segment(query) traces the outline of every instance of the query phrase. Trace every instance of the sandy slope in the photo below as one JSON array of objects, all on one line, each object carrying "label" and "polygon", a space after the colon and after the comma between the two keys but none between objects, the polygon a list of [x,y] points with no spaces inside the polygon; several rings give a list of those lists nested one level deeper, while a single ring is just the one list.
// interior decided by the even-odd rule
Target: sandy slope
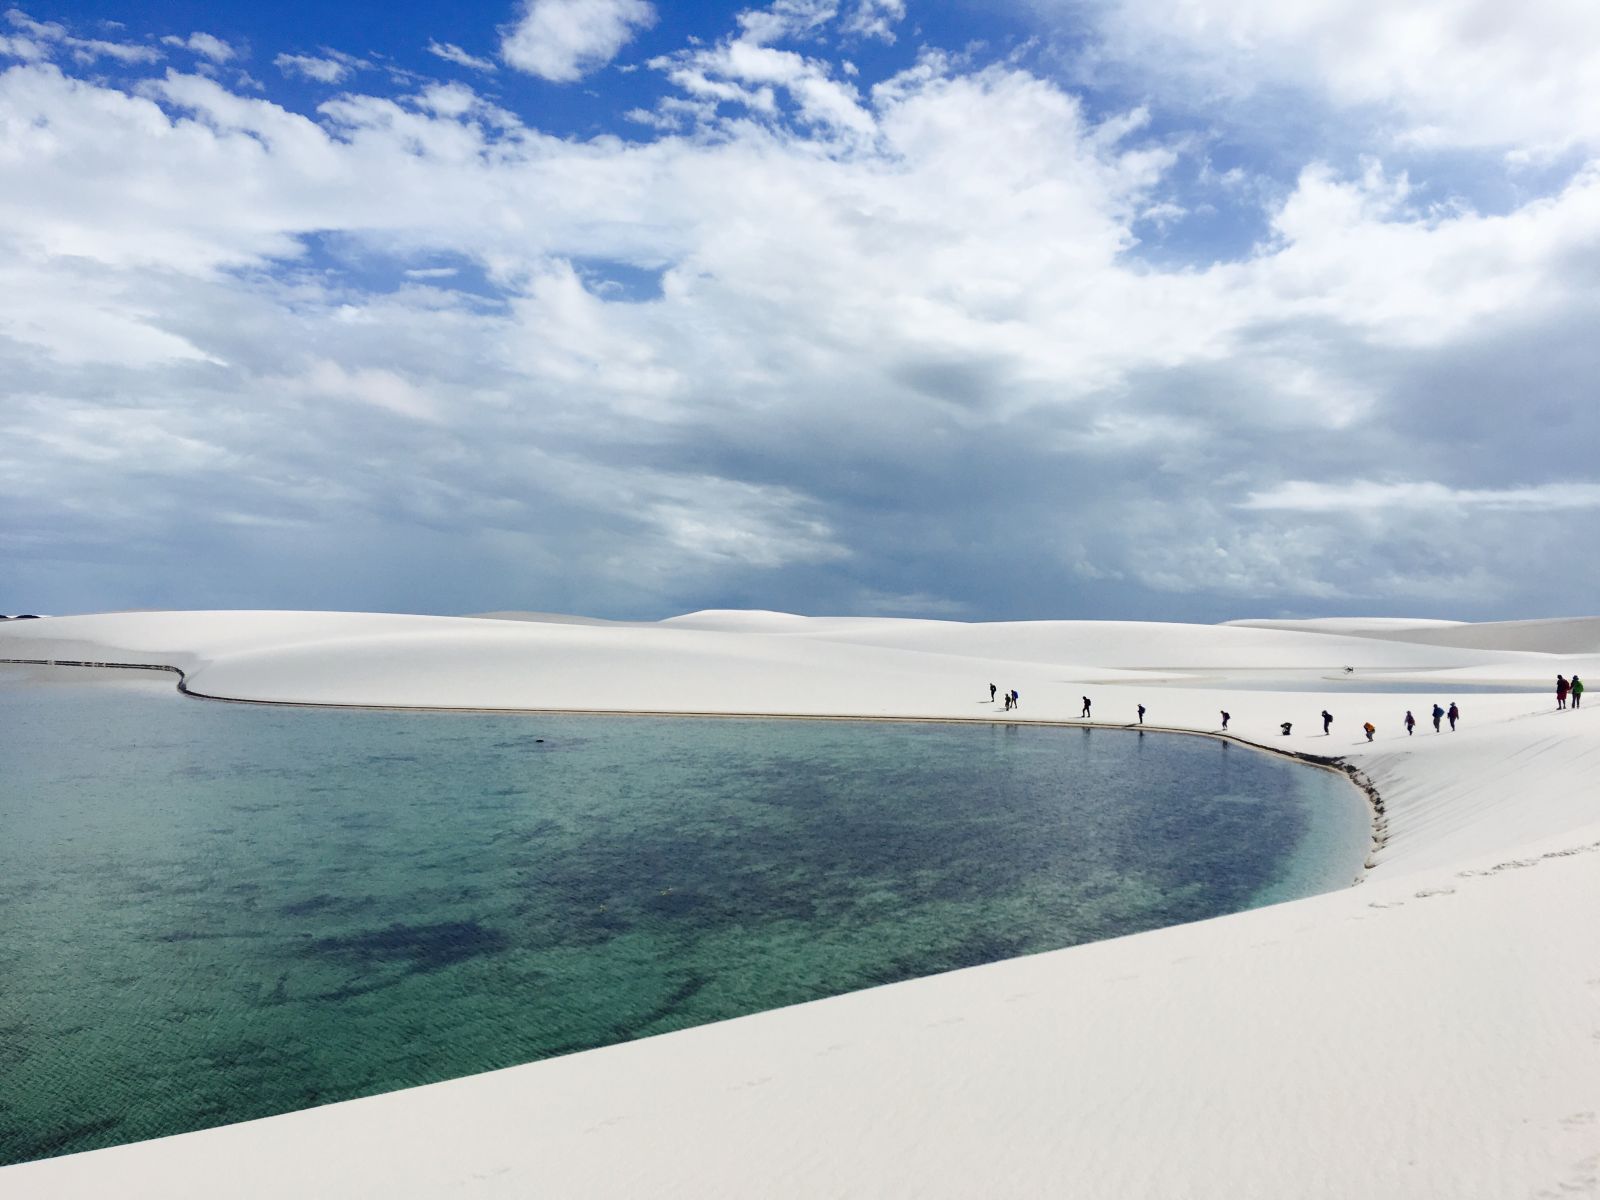
[{"label": "sandy slope", "polygon": [[[880,989],[483,1076],[208,1132],[0,1170],[0,1195],[677,1195],[1496,1196],[1600,1194],[1600,787],[1600,715],[1556,711],[1546,688],[1557,670],[1600,678],[1600,620],[1468,625],[1371,621],[1200,626],[1056,622],[988,625],[708,612],[650,626],[351,614],[194,613],[57,618],[0,627],[0,657],[173,663],[196,690],[238,698],[345,703],[997,718],[986,684],[1020,689],[1024,720],[1072,720],[1086,691],[1101,723],[1129,721],[1142,701],[1152,725],[1211,731],[1226,707],[1234,734],[1276,749],[1346,756],[1384,795],[1386,841],[1362,886],[1311,900]],[[1262,679],[1346,685],[1366,672],[1430,679],[1466,713],[1459,733],[1404,732],[1398,722],[1411,698],[1376,693],[1260,691]],[[1538,694],[1450,696],[1449,686],[1477,679],[1529,680]],[[1314,718],[1326,706],[1337,718],[1327,738]],[[1370,746],[1357,731],[1367,718],[1381,730]]]},{"label": "sandy slope", "polygon": [[1390,621],[1363,619],[1328,619],[1313,621],[1250,621],[1229,623],[1236,626],[1290,630],[1318,629],[1325,632],[1406,642],[1419,645],[1476,649],[1512,650],[1564,656],[1600,653],[1600,618],[1580,617],[1465,624],[1456,622]]}]

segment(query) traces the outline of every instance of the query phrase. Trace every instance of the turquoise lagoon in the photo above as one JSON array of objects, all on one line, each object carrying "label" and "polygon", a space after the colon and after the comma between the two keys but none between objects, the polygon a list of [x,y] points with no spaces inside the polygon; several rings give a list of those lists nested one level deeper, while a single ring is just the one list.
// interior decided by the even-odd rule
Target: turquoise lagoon
[{"label": "turquoise lagoon", "polygon": [[475,1073],[933,973],[1199,919],[1346,885],[1359,872],[1369,833],[1364,802],[1343,777],[1209,739],[1133,732],[993,725],[377,712],[215,704],[180,697],[170,676],[0,666],[0,1165],[149,1138]]}]

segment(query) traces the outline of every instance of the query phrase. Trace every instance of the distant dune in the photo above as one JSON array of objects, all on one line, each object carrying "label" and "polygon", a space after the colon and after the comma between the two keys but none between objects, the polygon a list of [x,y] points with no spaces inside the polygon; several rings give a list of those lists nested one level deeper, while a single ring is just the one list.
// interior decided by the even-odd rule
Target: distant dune
[{"label": "distant dune", "polygon": [[1401,641],[1413,644],[1474,649],[1531,652],[1558,655],[1586,655],[1600,653],[1600,617],[1576,617],[1467,624],[1461,623],[1397,622],[1390,626],[1356,619],[1320,622],[1246,621],[1233,623],[1261,628],[1302,629],[1314,626],[1349,636]]}]

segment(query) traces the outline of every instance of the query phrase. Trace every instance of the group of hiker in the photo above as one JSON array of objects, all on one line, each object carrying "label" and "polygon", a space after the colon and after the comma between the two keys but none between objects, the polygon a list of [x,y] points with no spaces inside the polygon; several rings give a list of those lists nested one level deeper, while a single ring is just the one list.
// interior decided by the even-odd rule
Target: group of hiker
[{"label": "group of hiker", "polygon": [[1571,708],[1575,710],[1580,707],[1584,686],[1579,676],[1574,674],[1570,681],[1558,673],[1556,681],[1556,697],[1558,710],[1565,710],[1568,706],[1567,702],[1570,695]]},{"label": "group of hiker", "polygon": [[[1004,695],[1004,711],[1010,711],[1019,707],[1019,692],[1015,689],[1010,689]],[[997,691],[996,685],[992,681],[989,685],[991,703],[995,699]]]},{"label": "group of hiker", "polygon": [[[1570,680],[1558,673],[1556,685],[1557,709],[1567,709],[1569,698],[1572,710],[1579,708],[1585,685],[1575,673]],[[1437,703],[1433,705],[1430,715],[1435,732],[1441,732],[1441,722],[1448,720],[1451,731],[1455,731],[1462,712],[1453,700],[1447,708]],[[1018,707],[1019,693],[1013,689],[1004,693],[1005,711],[1010,711]],[[1402,722],[1408,736],[1413,735],[1417,720],[1411,711],[1407,710]],[[1330,735],[1334,716],[1325,708],[1320,715],[1325,736]],[[1083,695],[1080,719],[1085,720],[1091,719],[1091,698]],[[1368,720],[1361,726],[1368,742],[1373,741],[1377,727]],[[1231,713],[1221,709],[1221,729],[1228,730]],[[1137,723],[1143,726],[1146,709],[1142,703],[1137,705]],[[1280,724],[1282,736],[1291,736],[1292,722],[1285,721]],[[995,684],[989,683],[990,701],[995,701],[998,690]]]},{"label": "group of hiker", "polygon": [[[1447,709],[1435,702],[1430,715],[1435,732],[1441,732],[1441,721],[1447,719],[1453,732],[1461,715],[1458,705],[1453,701]],[[1403,721],[1408,736],[1412,735],[1417,722],[1412,712],[1408,709]],[[1370,723],[1366,726],[1368,742],[1372,740],[1374,730]]]},{"label": "group of hiker", "polygon": [[[1451,730],[1455,730],[1462,713],[1459,707],[1453,700],[1448,709],[1437,703],[1433,706],[1431,714],[1433,726],[1436,732],[1441,732],[1441,721],[1448,720]],[[1328,710],[1324,709],[1320,714],[1323,724],[1323,731],[1325,736],[1329,735],[1334,718]],[[1407,709],[1403,721],[1408,736],[1412,735],[1417,722],[1412,712]],[[1368,742],[1374,741],[1376,727],[1371,721],[1363,722],[1362,728]],[[1283,736],[1289,736],[1292,729],[1292,722],[1282,722],[1281,727]]]},{"label": "group of hiker", "polygon": [[[994,702],[998,694],[1004,701],[1004,711],[1011,711],[1019,707],[1019,693],[1015,688],[1001,694],[996,685],[992,681],[989,685],[990,702]],[[1091,713],[1091,699],[1087,696],[1083,696],[1080,719],[1090,719]],[[1144,705],[1140,704],[1137,707],[1138,724],[1142,724],[1146,710]]]}]

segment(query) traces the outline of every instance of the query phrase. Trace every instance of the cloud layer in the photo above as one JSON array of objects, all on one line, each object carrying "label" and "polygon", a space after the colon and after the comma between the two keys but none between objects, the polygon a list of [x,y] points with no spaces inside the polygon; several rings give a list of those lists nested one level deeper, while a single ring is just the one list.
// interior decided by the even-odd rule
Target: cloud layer
[{"label": "cloud layer", "polygon": [[[1469,29],[1450,5],[1395,9],[1438,36],[1426,81],[1368,59],[1356,79],[1324,41],[1362,39],[1329,9],[1105,7],[1051,55],[913,46],[900,5],[787,0],[648,62],[657,90],[611,133],[562,137],[468,85],[366,70],[346,51],[275,53],[284,72],[351,88],[309,111],[160,59],[159,46],[227,64],[221,38],[151,31],[145,72],[110,80],[81,65],[97,38],[14,15],[0,99],[0,494],[13,517],[0,532],[0,610],[253,604],[464,611],[520,607],[648,617],[708,604],[979,616],[1228,616],[1379,609],[1469,617],[1549,614],[1600,581],[1574,548],[1592,543],[1600,275],[1600,173],[1583,120],[1559,138],[1539,103],[1565,104],[1573,80],[1527,81],[1536,101],[1491,136],[1449,84],[1499,28]],[[541,1],[505,33],[504,61],[553,82],[574,79],[612,59],[654,16],[648,5]],[[1241,155],[1263,115],[1242,101],[1293,81],[1338,137]],[[418,50],[489,79],[492,64],[424,34]],[[844,54],[867,44],[895,47],[902,59],[868,78]],[[1174,63],[1215,92],[1164,100]],[[1486,205],[1447,185],[1472,163],[1471,188],[1514,198]],[[1556,54],[1554,74],[1588,70],[1577,48]],[[1167,31],[1143,59],[1129,48],[1153,26]],[[1043,9],[1037,39],[1056,36],[1061,16]]]}]

